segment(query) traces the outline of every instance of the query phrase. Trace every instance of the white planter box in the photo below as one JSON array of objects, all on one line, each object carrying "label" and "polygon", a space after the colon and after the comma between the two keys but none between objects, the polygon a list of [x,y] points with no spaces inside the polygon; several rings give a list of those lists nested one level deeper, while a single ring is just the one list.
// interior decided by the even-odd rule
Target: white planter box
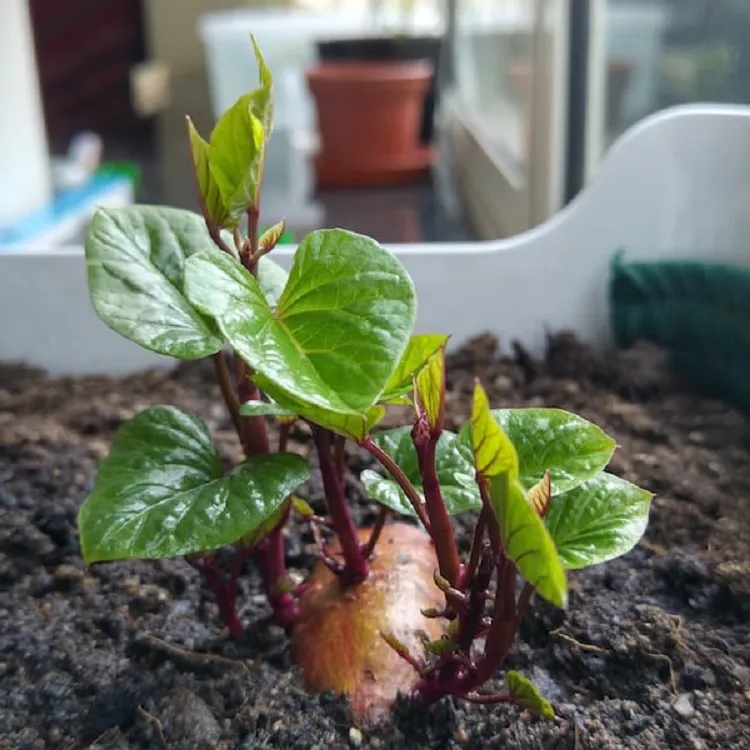
[{"label": "white planter box", "polygon": [[[543,350],[547,331],[570,329],[587,342],[600,347],[609,343],[608,281],[613,253],[622,248],[630,259],[700,259],[749,265],[750,211],[750,162],[736,155],[750,152],[750,107],[686,106],[656,114],[627,133],[608,155],[592,183],[567,208],[540,227],[509,240],[463,244],[409,245],[393,247],[414,279],[419,295],[418,330],[453,333],[452,347],[486,330],[498,335],[505,346],[514,338],[538,354]],[[82,249],[51,250],[39,247],[0,256],[0,361],[24,361],[57,373],[118,373],[171,364],[169,360],[147,353],[113,333],[97,319],[90,305]],[[274,257],[288,266],[293,250],[281,246]]]}]

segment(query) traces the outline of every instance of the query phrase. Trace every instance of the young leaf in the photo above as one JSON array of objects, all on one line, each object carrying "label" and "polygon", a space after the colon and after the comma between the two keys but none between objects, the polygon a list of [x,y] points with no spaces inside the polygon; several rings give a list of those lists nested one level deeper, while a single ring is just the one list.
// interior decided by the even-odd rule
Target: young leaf
[{"label": "young leaf", "polygon": [[616,476],[602,472],[572,489],[555,497],[552,501],[545,520],[564,566],[569,569],[577,569],[605,562],[627,553],[633,548],[644,534],[648,521],[651,497],[650,493]]},{"label": "young leaf", "polygon": [[[474,477],[473,462],[463,449],[454,433],[444,431],[437,444],[436,465],[444,500],[449,514],[454,515],[464,511],[481,509],[481,500]],[[411,437],[411,429],[406,426],[374,434],[373,439],[400,467],[421,494],[422,488],[416,452]],[[371,498],[403,515],[414,516],[412,505],[395,482],[374,471],[364,470],[360,477],[367,493]]]},{"label": "young leaf", "polygon": [[240,406],[239,413],[243,416],[249,417],[256,416],[274,416],[291,417],[296,416],[295,412],[287,409],[275,403],[260,401],[247,401]]},{"label": "young leaf", "polygon": [[143,347],[165,355],[188,360],[210,356],[221,349],[223,342],[211,321],[194,309],[183,294],[183,274],[186,261],[193,253],[200,251],[219,254],[209,237],[203,218],[194,213],[174,208],[143,206],[130,206],[121,208],[97,209],[90,223],[85,240],[85,252],[91,298],[97,314],[113,330]]},{"label": "young leaf", "polygon": [[519,461],[514,445],[492,415],[484,388],[476,381],[474,392],[471,422],[471,440],[477,472],[486,479],[502,474],[507,474],[512,478],[517,478],[519,474]]},{"label": "young leaf", "polygon": [[559,409],[535,408],[493,410],[492,414],[512,441],[519,456],[521,480],[526,486],[532,486],[541,480],[548,469],[551,474],[553,495],[569,490],[603,469],[611,458],[615,448],[615,441],[603,432],[599,427],[575,414]]},{"label": "young leaf", "polygon": [[413,378],[427,363],[431,356],[447,343],[449,336],[436,334],[418,334],[412,336],[398,365],[389,380],[381,397],[382,401],[390,403],[411,391],[413,387]]},{"label": "young leaf", "polygon": [[551,500],[551,476],[548,470],[541,480],[537,484],[530,488],[527,494],[528,499],[537,512],[538,515],[543,518],[548,511]]},{"label": "young leaf", "polygon": [[260,289],[269,304],[272,308],[276,306],[286,284],[288,279],[288,272],[272,260],[264,256],[259,259],[257,269],[257,277]]},{"label": "young leaf", "polygon": [[286,453],[252,456],[230,474],[222,476],[219,456],[207,426],[200,418],[170,406],[155,406],[141,413],[119,429],[108,457],[100,466],[93,491],[82,507],[79,516],[79,528],[84,559],[87,563],[128,558],[148,559],[174,557],[209,551],[247,537],[272,517],[294,490],[309,477],[309,464],[297,454]]},{"label": "young leaf", "polygon": [[424,410],[431,430],[439,433],[442,429],[444,421],[445,401],[445,350],[441,348],[431,356],[426,364],[416,377],[416,393],[419,403]]},{"label": "young leaf", "polygon": [[208,221],[217,227],[222,228],[228,225],[228,214],[209,162],[209,144],[200,136],[191,119],[187,117],[188,130],[194,170],[204,212]]},{"label": "young leaf", "polygon": [[241,217],[246,210],[257,207],[261,180],[266,135],[262,121],[254,112],[254,92],[243,96],[220,117],[211,135],[208,157],[215,180],[228,216],[227,224],[232,227],[238,226]]},{"label": "young leaf", "polygon": [[295,496],[292,499],[293,506],[296,512],[304,518],[309,518],[315,516],[315,513],[311,506],[303,499]]},{"label": "young leaf", "polygon": [[257,381],[273,400],[315,420],[316,410],[367,419],[369,410],[377,401],[408,342],[416,310],[414,287],[403,266],[395,257],[371,239],[341,230],[323,230],[310,233],[298,247],[285,289],[274,312],[259,289],[257,282],[241,265],[228,256],[215,253],[202,253],[192,257],[186,267],[186,294],[198,310],[214,317],[222,334],[243,359],[258,373]]},{"label": "young leaf", "polygon": [[259,250],[262,252],[267,252],[274,248],[284,234],[286,225],[284,220],[282,219],[264,232],[259,239]]},{"label": "young leaf", "polygon": [[549,532],[526,497],[520,484],[506,473],[489,477],[488,484],[491,505],[498,522],[502,542],[505,553],[515,564],[524,579],[534,586],[538,594],[556,606],[565,608],[567,600],[567,587],[565,571]]},{"label": "young leaf", "polygon": [[516,704],[523,708],[538,714],[545,718],[552,719],[556,719],[555,714],[551,705],[547,700],[543,698],[536,686],[529,680],[516,671],[509,671],[506,675],[506,680],[511,694]]},{"label": "young leaf", "polygon": [[271,72],[266,63],[255,37],[251,34],[251,41],[259,72],[259,80],[260,86],[250,94],[253,112],[263,125],[266,141],[270,138],[273,122],[273,78]]}]

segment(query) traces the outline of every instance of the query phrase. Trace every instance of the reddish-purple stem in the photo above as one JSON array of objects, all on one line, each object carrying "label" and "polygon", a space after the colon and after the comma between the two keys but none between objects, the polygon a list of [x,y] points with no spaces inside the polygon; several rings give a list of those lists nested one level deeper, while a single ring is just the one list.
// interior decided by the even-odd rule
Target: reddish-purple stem
[{"label": "reddish-purple stem", "polygon": [[373,441],[368,434],[360,441],[360,445],[382,465],[405,494],[421,523],[429,533],[430,529],[430,523],[426,514],[423,502],[413,484],[394,460]]},{"label": "reddish-purple stem", "polygon": [[413,441],[417,454],[419,470],[422,480],[426,509],[430,524],[430,535],[434,543],[441,575],[454,587],[458,585],[460,576],[460,563],[452,524],[446,508],[436,468],[436,452],[439,435],[431,434],[429,425],[424,414],[417,421],[412,432]]},{"label": "reddish-purple stem", "polygon": [[331,432],[317,426],[313,426],[313,433],[319,460],[325,495],[332,526],[340,544],[344,563],[342,578],[348,583],[357,583],[363,581],[369,573],[369,566],[358,540],[357,530],[350,513],[345,495],[343,483],[338,471],[332,451]]},{"label": "reddish-purple stem", "polygon": [[373,553],[389,516],[390,512],[388,508],[384,506],[381,506],[378,518],[372,529],[370,537],[366,545],[363,546],[362,553],[366,560],[369,560]]}]

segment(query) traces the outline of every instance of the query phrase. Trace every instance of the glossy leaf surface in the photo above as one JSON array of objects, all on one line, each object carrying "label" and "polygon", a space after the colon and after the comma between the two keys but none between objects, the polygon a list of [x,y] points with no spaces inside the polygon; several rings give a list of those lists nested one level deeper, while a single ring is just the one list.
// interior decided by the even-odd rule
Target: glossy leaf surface
[{"label": "glossy leaf surface", "polygon": [[288,272],[269,258],[264,256],[258,260],[257,276],[260,289],[269,304],[274,309],[277,305],[288,279]]},{"label": "glossy leaf surface", "polygon": [[296,416],[295,412],[287,409],[277,404],[263,401],[248,401],[240,405],[239,413],[243,416],[249,417],[258,416],[274,416],[291,417]]},{"label": "glossy leaf surface", "polygon": [[554,711],[550,703],[544,699],[538,689],[532,682],[516,671],[509,671],[506,675],[506,680],[511,694],[515,702],[520,706],[535,713],[540,715],[545,718],[554,719],[555,715]]},{"label": "glossy leaf surface", "polygon": [[550,470],[553,494],[566,491],[602,470],[610,460],[615,448],[615,441],[594,424],[572,413],[559,409],[534,408],[494,409],[492,414],[513,443],[518,454],[521,481],[527,486],[532,486],[542,479],[546,471]]},{"label": "glossy leaf surface", "polygon": [[411,337],[404,353],[398,365],[390,377],[381,400],[390,402],[410,392],[413,387],[413,378],[427,363],[432,355],[447,343],[449,336],[436,334],[416,334]]},{"label": "glossy leaf surface", "polygon": [[442,429],[444,418],[445,392],[445,350],[441,348],[429,358],[428,362],[420,371],[416,377],[416,392],[419,403],[424,411],[431,430],[438,431]]},{"label": "glossy leaf surface", "polygon": [[204,211],[209,222],[220,228],[227,226],[229,222],[229,216],[209,161],[209,144],[201,137],[189,116],[187,120],[190,145],[196,180]]},{"label": "glossy leaf surface", "polygon": [[187,259],[196,252],[218,253],[209,237],[203,218],[191,212],[173,208],[145,206],[130,206],[125,208],[98,209],[89,225],[85,242],[85,250],[89,287],[93,305],[100,318],[116,332],[145,348],[165,355],[188,360],[210,356],[221,348],[223,343],[211,321],[194,309],[183,293],[184,269]]},{"label": "glossy leaf surface", "polygon": [[[452,515],[469,510],[481,509],[481,499],[474,478],[474,468],[470,457],[463,448],[455,434],[445,430],[438,442],[436,456],[436,468],[447,510]],[[416,451],[412,441],[410,427],[400,427],[373,435],[373,439],[400,467],[421,495],[422,489]],[[378,502],[404,515],[415,516],[413,508],[397,484],[391,479],[371,470],[364,470],[360,478],[368,495]]]},{"label": "glossy leaf surface", "polygon": [[219,457],[207,426],[200,418],[170,406],[157,406],[146,410],[121,427],[116,436],[109,455],[100,466],[93,491],[82,507],[79,517],[79,528],[84,559],[88,562],[133,558],[168,558],[209,551],[245,538],[271,518],[295,489],[309,477],[309,466],[302,457],[289,453],[260,455],[249,458],[228,475],[222,476]]},{"label": "glossy leaf surface", "polygon": [[523,578],[535,587],[538,594],[558,607],[565,607],[567,600],[567,585],[565,571],[550,534],[534,508],[528,501],[520,484],[506,474],[498,474],[487,481],[492,509],[498,521],[502,543],[506,554],[515,564]]},{"label": "glossy leaf surface", "polygon": [[258,374],[257,382],[275,401],[290,409],[300,406],[299,413],[314,419],[322,411],[364,418],[380,396],[409,341],[416,308],[413,284],[397,259],[371,239],[341,230],[323,230],[310,234],[298,248],[289,277],[275,310],[271,309],[255,280],[241,265],[226,255],[205,252],[191,258],[186,270],[186,293],[193,304],[205,314],[213,316],[226,340]]},{"label": "glossy leaf surface", "polygon": [[502,474],[507,474],[512,478],[518,477],[519,471],[519,459],[513,443],[492,415],[486,393],[483,387],[477,382],[474,389],[471,423],[471,444],[475,460],[476,469],[479,474],[487,479]]},{"label": "glossy leaf surface", "polygon": [[239,98],[237,102],[220,117],[210,137],[208,156],[214,178],[230,220],[229,225],[235,227],[247,209],[257,205],[260,187],[266,135],[263,124],[253,111],[254,94],[252,92]]},{"label": "glossy leaf surface", "polygon": [[650,493],[616,476],[602,472],[573,489],[553,498],[545,520],[565,568],[576,569],[602,563],[629,552],[642,537],[647,527],[651,497]]}]

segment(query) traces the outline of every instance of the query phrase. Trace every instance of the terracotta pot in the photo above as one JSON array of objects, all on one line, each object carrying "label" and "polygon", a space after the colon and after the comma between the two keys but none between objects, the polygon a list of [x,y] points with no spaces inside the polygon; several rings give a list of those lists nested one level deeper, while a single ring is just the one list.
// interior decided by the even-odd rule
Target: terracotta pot
[{"label": "terracotta pot", "polygon": [[[325,63],[347,61],[364,62],[384,62],[426,60],[431,61],[436,72],[439,67],[443,46],[443,38],[430,36],[420,37],[400,37],[379,37],[325,40],[317,43],[318,60]],[[439,97],[437,74],[435,72],[428,87],[424,101],[420,136],[423,143],[429,143],[433,141],[435,113]]]},{"label": "terracotta pot", "polygon": [[433,65],[427,61],[405,61],[401,62],[339,62],[323,63],[307,71],[307,82],[316,103],[318,128],[322,148],[315,164],[319,182],[344,186],[351,185],[385,184],[389,175],[413,177],[414,166],[430,166],[424,154],[428,152],[419,141],[425,95],[433,74]]}]

